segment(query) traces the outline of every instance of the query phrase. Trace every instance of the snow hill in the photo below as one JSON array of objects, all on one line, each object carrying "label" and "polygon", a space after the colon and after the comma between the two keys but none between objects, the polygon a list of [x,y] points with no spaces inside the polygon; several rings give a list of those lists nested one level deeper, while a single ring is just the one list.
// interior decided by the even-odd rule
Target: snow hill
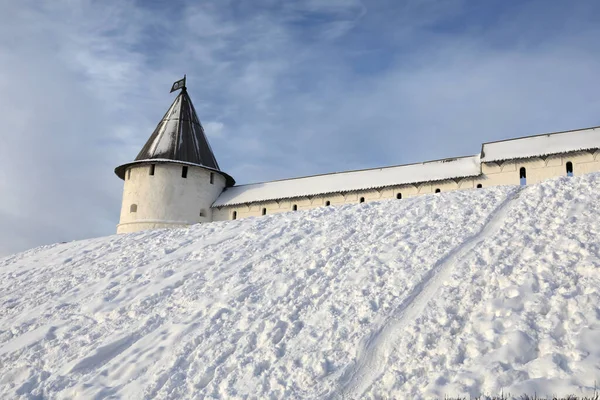
[{"label": "snow hill", "polygon": [[0,259],[0,399],[133,398],[261,398],[442,398],[446,395],[513,394],[591,394],[600,377],[600,173],[560,179],[524,188],[500,187],[320,209],[202,225],[186,229],[143,232],[47,246]]}]

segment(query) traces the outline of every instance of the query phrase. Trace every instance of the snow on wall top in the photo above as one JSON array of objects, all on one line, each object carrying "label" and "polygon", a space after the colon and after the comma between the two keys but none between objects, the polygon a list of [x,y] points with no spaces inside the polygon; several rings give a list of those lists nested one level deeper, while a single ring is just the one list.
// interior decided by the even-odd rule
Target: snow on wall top
[{"label": "snow on wall top", "polygon": [[468,156],[420,163],[373,169],[343,172],[252,184],[230,187],[225,190],[214,203],[212,207],[228,206],[246,203],[316,195],[330,193],[346,192],[422,182],[439,181],[450,179],[480,175],[480,167],[479,156]]},{"label": "snow on wall top", "polygon": [[513,139],[495,142],[484,143],[482,147],[481,162],[489,162],[513,159],[537,157],[552,154],[558,154],[562,153],[600,148],[600,126],[587,129],[539,135],[529,137]]}]

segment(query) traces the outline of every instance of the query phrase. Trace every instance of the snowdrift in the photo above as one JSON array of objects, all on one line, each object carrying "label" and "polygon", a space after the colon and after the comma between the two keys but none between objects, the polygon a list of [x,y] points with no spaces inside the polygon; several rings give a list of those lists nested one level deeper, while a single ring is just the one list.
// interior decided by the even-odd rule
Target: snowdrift
[{"label": "snowdrift", "polygon": [[600,173],[582,177],[563,178],[524,188],[500,187],[321,209],[195,226],[189,229],[152,231],[46,246],[0,260],[0,398],[147,398],[170,399],[193,398],[424,398],[506,393],[591,395],[600,376]]}]

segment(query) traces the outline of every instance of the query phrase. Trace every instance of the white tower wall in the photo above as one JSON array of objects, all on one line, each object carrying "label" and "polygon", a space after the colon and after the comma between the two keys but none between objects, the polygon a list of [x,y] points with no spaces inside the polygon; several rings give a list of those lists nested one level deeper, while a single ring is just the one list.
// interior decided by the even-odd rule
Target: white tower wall
[{"label": "white tower wall", "polygon": [[[218,172],[195,166],[187,165],[187,177],[182,178],[182,168],[186,165],[174,162],[154,164],[154,175],[150,175],[151,164],[132,165],[125,173],[123,199],[119,225],[117,227],[117,233],[126,233],[149,229],[181,227],[196,223],[212,221],[212,204],[226,186],[226,178]],[[211,185],[211,173],[214,178]]]}]

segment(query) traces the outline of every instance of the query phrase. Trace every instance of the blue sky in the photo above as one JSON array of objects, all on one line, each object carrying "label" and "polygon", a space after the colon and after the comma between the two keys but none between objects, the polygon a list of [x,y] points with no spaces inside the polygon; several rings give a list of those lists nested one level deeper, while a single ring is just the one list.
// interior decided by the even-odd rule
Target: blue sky
[{"label": "blue sky", "polygon": [[25,0],[5,3],[0,18],[0,116],[3,128],[0,155],[0,255],[43,244],[112,234],[118,221],[122,183],[113,173],[114,167],[134,158],[175,96],[168,93],[171,83],[187,73],[189,91],[220,165],[240,183],[246,183],[343,170],[392,165],[477,153],[484,141],[600,125],[600,26],[600,3],[596,1],[361,1],[357,0],[149,1]]}]

